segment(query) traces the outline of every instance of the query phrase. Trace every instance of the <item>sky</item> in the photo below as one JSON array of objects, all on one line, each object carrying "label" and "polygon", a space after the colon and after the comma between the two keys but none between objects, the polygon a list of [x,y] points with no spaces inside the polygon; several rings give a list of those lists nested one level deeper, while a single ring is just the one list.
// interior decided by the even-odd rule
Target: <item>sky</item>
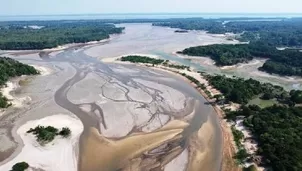
[{"label": "sky", "polygon": [[42,15],[65,14],[85,14],[108,13],[302,13],[302,0],[0,0],[0,15],[4,16],[9,15]]}]

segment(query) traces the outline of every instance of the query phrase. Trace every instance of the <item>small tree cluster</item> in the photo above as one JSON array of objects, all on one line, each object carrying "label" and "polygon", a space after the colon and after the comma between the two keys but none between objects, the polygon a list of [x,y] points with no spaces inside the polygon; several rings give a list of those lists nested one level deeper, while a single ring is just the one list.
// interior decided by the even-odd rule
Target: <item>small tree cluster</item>
[{"label": "small tree cluster", "polygon": [[38,125],[38,126],[33,129],[34,128],[29,128],[31,129],[26,132],[29,133],[33,133],[36,137],[38,142],[43,143],[47,143],[53,141],[56,136],[59,135],[60,135],[65,138],[69,136],[71,134],[71,130],[70,129],[66,127],[62,128],[63,129],[59,131],[58,129],[51,126],[48,126],[46,127]]},{"label": "small tree cluster", "polygon": [[17,163],[13,166],[11,171],[24,171],[29,168],[29,164],[25,162],[21,162]]}]

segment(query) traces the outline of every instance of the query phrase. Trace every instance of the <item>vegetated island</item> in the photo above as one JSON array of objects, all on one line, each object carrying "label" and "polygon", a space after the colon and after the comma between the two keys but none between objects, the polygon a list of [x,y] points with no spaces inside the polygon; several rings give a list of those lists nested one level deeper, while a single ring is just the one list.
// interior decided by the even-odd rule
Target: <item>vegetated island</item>
[{"label": "vegetated island", "polygon": [[[232,78],[219,75],[210,75],[200,72],[200,77],[206,79],[209,85],[199,82],[197,78],[184,73],[178,72],[183,76],[195,84],[197,89],[202,90],[209,98],[216,99],[211,105],[218,106],[225,111],[225,118],[234,125],[231,128],[237,148],[237,152],[234,156],[240,164],[253,162],[261,166],[265,166],[276,171],[297,170],[301,170],[302,152],[302,136],[301,132],[302,128],[302,107],[300,107],[302,102],[302,90],[293,90],[288,92],[281,87],[267,83],[262,83],[256,80],[250,79],[246,80],[241,78],[233,77]],[[250,104],[253,99],[259,99],[274,102],[267,105],[255,104]],[[237,129],[238,123],[241,118],[245,132],[251,132],[252,136],[248,137],[241,131]],[[241,107],[237,110],[232,110],[224,107],[230,103],[238,103]],[[207,86],[211,86],[222,93],[212,96],[211,90]],[[255,165],[249,165],[242,170],[255,170]],[[155,59],[144,57],[146,63],[150,62],[154,66],[152,62]],[[256,149],[251,150],[249,146],[256,143]],[[140,61],[139,56],[136,56],[136,61]],[[163,65],[163,62],[157,65]],[[256,151],[251,153],[250,151]]]},{"label": "vegetated island", "polygon": [[[0,57],[0,87],[6,86],[5,85],[5,84],[9,79],[17,76],[28,75],[35,75],[39,74],[39,71],[38,71],[33,67],[19,62],[13,59],[6,57]],[[10,106],[11,104],[7,98],[3,96],[1,92],[0,93],[0,108],[6,108]]]},{"label": "vegetated island", "polygon": [[240,63],[245,63],[251,60],[256,57],[266,58],[270,59],[263,64],[264,65],[258,69],[265,72],[288,76],[302,76],[302,54],[299,50],[289,49],[281,50],[277,50],[276,47],[263,43],[252,43],[248,44],[238,44],[234,45],[230,44],[225,44],[191,47],[177,53],[193,56],[200,56],[209,57],[215,61],[217,66],[223,66],[232,65]]},{"label": "vegetated island", "polygon": [[122,61],[126,61],[134,63],[140,63],[147,64],[158,65],[162,64],[162,65],[170,68],[183,69],[189,69],[189,67],[184,65],[180,65],[174,64],[169,63],[169,60],[158,59],[152,58],[146,56],[130,55],[128,56],[124,56],[119,59]]},{"label": "vegetated island", "polygon": [[24,171],[29,168],[29,164],[25,162],[18,162],[20,163],[16,163],[12,168],[10,171]]},{"label": "vegetated island", "polygon": [[84,43],[92,41],[98,41],[109,38],[111,34],[116,34],[121,33],[124,28],[118,28],[111,24],[107,24],[95,21],[51,21],[47,22],[41,22],[42,26],[31,26],[26,22],[18,22],[6,23],[2,26],[0,23],[0,49],[5,50],[28,50],[45,49],[58,47],[58,46],[71,43]]},{"label": "vegetated island", "polygon": [[51,126],[46,126],[48,127],[38,125],[38,126],[33,129],[34,128],[32,128],[26,132],[29,133],[31,133],[35,135],[39,143],[44,144],[48,143],[54,140],[56,136],[60,135],[61,136],[65,138],[66,138],[71,135],[71,130],[69,128],[65,127],[64,127],[60,130],[56,128]]}]

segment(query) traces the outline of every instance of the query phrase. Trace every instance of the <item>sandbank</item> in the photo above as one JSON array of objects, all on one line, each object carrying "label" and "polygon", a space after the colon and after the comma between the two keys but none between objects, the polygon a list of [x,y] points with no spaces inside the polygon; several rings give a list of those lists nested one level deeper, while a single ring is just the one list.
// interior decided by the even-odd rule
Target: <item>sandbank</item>
[{"label": "sandbank", "polygon": [[[14,158],[0,167],[0,171],[7,171],[11,169],[13,165],[19,162],[25,161],[29,164],[31,168],[40,169],[47,171],[77,171],[77,160],[76,151],[79,139],[79,137],[83,130],[83,126],[80,120],[74,116],[65,115],[61,114],[56,114],[58,115],[49,116],[42,119],[29,121],[23,125],[18,128],[17,133],[21,138],[24,145],[20,153]],[[34,135],[26,133],[29,129],[39,125],[44,126],[52,126],[61,129],[62,127],[66,127],[70,128],[71,132],[71,136],[67,138],[64,138],[57,136],[54,141],[47,144],[43,146],[38,143]]]}]

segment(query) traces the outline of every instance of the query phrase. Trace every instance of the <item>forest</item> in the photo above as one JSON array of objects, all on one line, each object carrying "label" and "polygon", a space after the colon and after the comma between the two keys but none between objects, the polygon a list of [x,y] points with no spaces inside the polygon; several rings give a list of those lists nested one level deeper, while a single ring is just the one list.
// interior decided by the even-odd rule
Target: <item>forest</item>
[{"label": "forest", "polygon": [[193,56],[202,56],[209,57],[215,61],[215,64],[219,66],[232,65],[239,63],[244,63],[249,61],[256,57],[268,58],[269,60],[265,62],[263,66],[258,69],[269,73],[273,73],[281,75],[292,76],[302,76],[302,53],[298,50],[292,49],[278,50],[274,47],[264,43],[251,43],[249,44],[234,44],[236,45],[228,44],[223,44],[203,46],[191,47],[177,53]]},{"label": "forest", "polygon": [[275,105],[273,106],[262,109],[257,106],[242,106],[239,111],[231,112],[227,113],[227,115],[238,116],[245,116],[244,125],[251,130],[253,134],[256,138],[259,144],[258,154],[264,157],[262,162],[272,167],[274,171],[298,171],[302,170],[302,107],[290,107],[279,105]]},{"label": "forest", "polygon": [[258,96],[263,99],[267,100],[276,99],[284,103],[289,103],[290,99],[290,95],[288,91],[287,93],[282,87],[270,84],[271,83],[262,83],[258,81],[253,79],[249,79],[237,78],[235,77],[231,78],[221,75],[206,75],[205,77],[208,81],[210,85],[211,85],[220,91],[224,96],[226,103],[230,102],[230,101],[235,103],[242,104],[247,104],[249,101]]},{"label": "forest", "polygon": [[110,34],[116,34],[122,32],[123,28],[118,28],[111,24],[107,24],[99,22],[93,21],[68,21],[46,22],[47,21],[39,23],[43,25],[28,25],[32,22],[16,22],[0,23],[0,49],[5,50],[29,50],[40,49],[53,48],[62,45],[70,43],[83,43],[91,41],[97,41],[109,38]]},{"label": "forest", "polygon": [[203,75],[208,80],[209,84],[213,86],[223,94],[225,102],[226,103],[232,102],[244,105],[248,104],[250,100],[258,97],[263,100],[275,100],[282,104],[290,106],[294,106],[302,103],[302,90],[292,90],[289,92],[282,87],[268,83],[262,83],[256,80],[252,79],[246,79],[234,77],[230,78],[222,75]]},{"label": "forest", "polygon": [[289,19],[285,18],[273,18],[267,19],[263,18],[259,19],[255,18],[232,18],[212,19],[194,18],[189,19],[172,19],[164,21],[158,22],[153,23],[154,26],[162,26],[166,27],[177,28],[187,30],[204,30],[210,33],[215,34],[222,34],[230,32],[232,33],[241,34],[241,36],[237,38],[242,41],[257,42],[263,42],[273,46],[300,47],[302,46],[302,18],[293,18]]},{"label": "forest", "polygon": [[[300,107],[302,102],[302,90],[292,90],[289,92],[285,91],[282,87],[276,86],[269,83],[261,83],[258,81],[251,79],[245,80],[241,78],[229,78],[225,76],[218,75],[214,76],[210,75],[204,75],[211,85],[222,92],[225,100],[224,103],[233,102],[241,104],[241,108],[237,111],[232,111],[226,110],[226,118],[229,120],[236,120],[238,116],[244,117],[244,126],[248,128],[252,132],[254,137],[258,143],[259,147],[256,155],[264,156],[261,161],[263,165],[267,165],[273,168],[274,171],[301,171],[302,169],[302,107]],[[257,105],[249,105],[248,102],[258,96],[263,99],[275,99],[280,103],[269,107],[261,108]],[[232,130],[236,144],[239,144],[243,137],[243,134],[232,127]],[[244,150],[237,152],[235,157],[240,159],[249,157]]]},{"label": "forest", "polygon": [[[0,57],[0,87],[6,86],[5,85],[5,84],[9,79],[17,76],[26,75],[35,75],[40,73],[33,67],[25,64],[23,64],[13,59],[5,57]],[[7,101],[9,100],[0,93],[0,108],[5,108],[9,106],[11,104]]]}]

